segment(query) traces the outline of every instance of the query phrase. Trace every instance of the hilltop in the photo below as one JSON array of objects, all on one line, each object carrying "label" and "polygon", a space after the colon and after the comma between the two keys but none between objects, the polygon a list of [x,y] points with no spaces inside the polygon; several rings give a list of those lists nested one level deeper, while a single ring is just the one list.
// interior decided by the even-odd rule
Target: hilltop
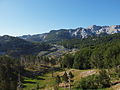
[{"label": "hilltop", "polygon": [[5,36],[0,36],[0,55],[8,55],[18,57],[16,56],[27,55],[33,54],[32,55],[36,54],[41,51],[46,50],[47,50],[51,47],[50,46],[49,44],[41,43],[34,43],[21,39],[17,37],[7,36],[9,35],[3,35]]}]

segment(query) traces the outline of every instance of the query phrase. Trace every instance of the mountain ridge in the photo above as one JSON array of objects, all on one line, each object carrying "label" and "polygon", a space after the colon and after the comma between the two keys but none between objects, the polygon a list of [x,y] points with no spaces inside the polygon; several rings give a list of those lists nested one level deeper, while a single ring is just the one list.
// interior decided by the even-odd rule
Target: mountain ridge
[{"label": "mountain ridge", "polygon": [[18,36],[21,38],[29,41],[38,41],[36,42],[40,41],[49,42],[62,40],[66,39],[81,38],[86,38],[90,36],[93,36],[106,35],[117,33],[120,33],[120,25],[105,26],[101,26],[94,25],[90,26],[86,28],[81,27],[74,29],[67,29],[51,30],[50,32],[41,34],[29,35]]}]

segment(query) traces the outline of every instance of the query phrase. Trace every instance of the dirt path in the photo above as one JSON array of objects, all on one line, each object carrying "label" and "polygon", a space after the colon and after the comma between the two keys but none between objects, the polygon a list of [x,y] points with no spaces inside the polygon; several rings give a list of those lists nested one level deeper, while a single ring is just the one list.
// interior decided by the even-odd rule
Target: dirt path
[{"label": "dirt path", "polygon": [[120,83],[118,84],[117,84],[111,87],[110,90],[120,90]]},{"label": "dirt path", "polygon": [[82,77],[84,77],[95,74],[98,72],[95,70],[91,70],[89,71],[81,72],[80,75]]}]

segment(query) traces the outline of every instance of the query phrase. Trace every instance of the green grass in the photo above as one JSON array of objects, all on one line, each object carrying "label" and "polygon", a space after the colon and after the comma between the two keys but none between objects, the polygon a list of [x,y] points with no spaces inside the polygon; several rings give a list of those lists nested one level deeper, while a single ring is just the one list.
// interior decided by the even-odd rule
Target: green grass
[{"label": "green grass", "polygon": [[[43,89],[47,88],[51,88],[51,87],[55,86],[55,81],[53,77],[51,77],[51,73],[48,73],[42,76],[39,76],[34,79],[25,77],[25,81],[24,79],[25,83],[22,84],[25,86],[23,90],[31,90],[32,88],[36,88],[37,87],[37,83],[41,88],[40,90],[43,88]],[[75,77],[73,78],[74,82],[75,82],[80,79],[80,73],[85,71],[89,71],[87,70],[79,70],[73,69],[69,69],[65,71],[70,71],[74,74]],[[58,75],[62,76],[64,72],[64,71],[58,71],[54,73],[54,76]],[[69,90],[67,89],[61,88],[58,90]],[[75,90],[77,89],[72,89]]]},{"label": "green grass", "polygon": [[49,88],[53,86],[54,86],[55,82],[54,83],[54,78],[50,76],[52,75],[50,74],[46,74],[43,76],[39,76],[35,79],[27,78],[26,77],[24,81],[27,82],[22,84],[25,86],[23,90],[31,90],[32,88],[36,88],[38,83],[39,87],[43,88],[48,87]]},{"label": "green grass", "polygon": [[[67,88],[68,89],[61,88],[58,90],[70,90]],[[109,90],[107,88],[105,89],[94,89],[97,90]],[[83,90],[81,89],[76,89],[72,88],[72,90]],[[89,90],[94,90],[92,89],[86,89]]]},{"label": "green grass", "polygon": [[[27,82],[22,84],[25,86],[23,90],[30,90],[37,87],[37,83],[41,89],[38,90],[52,90],[52,89],[55,85],[55,81],[54,77],[52,77],[51,73],[47,73],[47,74],[42,75],[44,76],[39,76],[34,79],[25,77],[25,80],[23,81]],[[72,90],[82,90],[80,89],[75,89],[75,86],[80,79],[81,78],[80,74],[81,75],[80,73],[85,72],[90,70],[83,70],[69,69],[65,70],[67,71],[71,71],[74,75],[74,79],[73,77],[74,82],[72,83],[73,87],[72,85]],[[58,75],[61,76],[64,74],[64,71],[56,71],[58,72],[54,72],[54,76]],[[59,90],[70,90],[67,88],[59,88]],[[109,89],[97,89],[100,90],[111,90]]]}]

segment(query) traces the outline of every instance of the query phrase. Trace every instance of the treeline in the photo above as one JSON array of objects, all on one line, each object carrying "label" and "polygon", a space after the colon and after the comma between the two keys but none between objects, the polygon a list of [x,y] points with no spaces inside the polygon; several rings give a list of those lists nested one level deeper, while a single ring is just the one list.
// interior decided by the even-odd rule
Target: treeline
[{"label": "treeline", "polygon": [[54,65],[58,63],[59,63],[59,58],[50,57],[44,56],[39,56],[31,55],[27,55],[25,56],[21,56],[20,59],[21,65],[25,67],[34,66],[47,65],[45,66]]},{"label": "treeline", "polygon": [[73,48],[83,48],[87,47],[94,46],[104,43],[105,44],[106,43],[107,45],[108,42],[112,42],[116,40],[119,40],[120,38],[120,33],[115,33],[117,34],[107,35],[102,36],[104,35],[99,36],[91,37],[80,39],[74,39],[66,40],[56,43],[63,46],[66,48],[72,49]]},{"label": "treeline", "polygon": [[43,67],[45,68],[49,67],[49,68],[51,67],[50,71],[52,72],[52,77],[53,75],[54,68],[53,66],[57,64],[59,62],[58,59],[51,57],[52,58],[44,56],[26,55],[28,56],[21,56],[21,57],[17,59],[18,58],[14,58],[9,56],[0,56],[0,90],[17,90],[17,88],[20,89],[24,88],[23,87],[22,82],[23,84],[24,78],[22,77],[29,75],[29,74],[32,75],[29,73],[27,73],[26,68],[28,68],[32,70],[36,70],[40,71],[44,70]]},{"label": "treeline", "polygon": [[19,63],[18,60],[12,58],[7,56],[0,56],[0,90],[17,90],[18,78],[19,67]]},{"label": "treeline", "polygon": [[116,40],[115,42],[114,40],[111,42],[105,43],[98,45],[97,45],[93,47],[92,46],[80,49],[81,50],[77,52],[73,55],[74,54],[67,54],[64,56],[65,57],[61,59],[61,67],[66,68],[70,68],[83,69],[98,68],[109,68],[116,67],[120,65],[120,40]]}]

